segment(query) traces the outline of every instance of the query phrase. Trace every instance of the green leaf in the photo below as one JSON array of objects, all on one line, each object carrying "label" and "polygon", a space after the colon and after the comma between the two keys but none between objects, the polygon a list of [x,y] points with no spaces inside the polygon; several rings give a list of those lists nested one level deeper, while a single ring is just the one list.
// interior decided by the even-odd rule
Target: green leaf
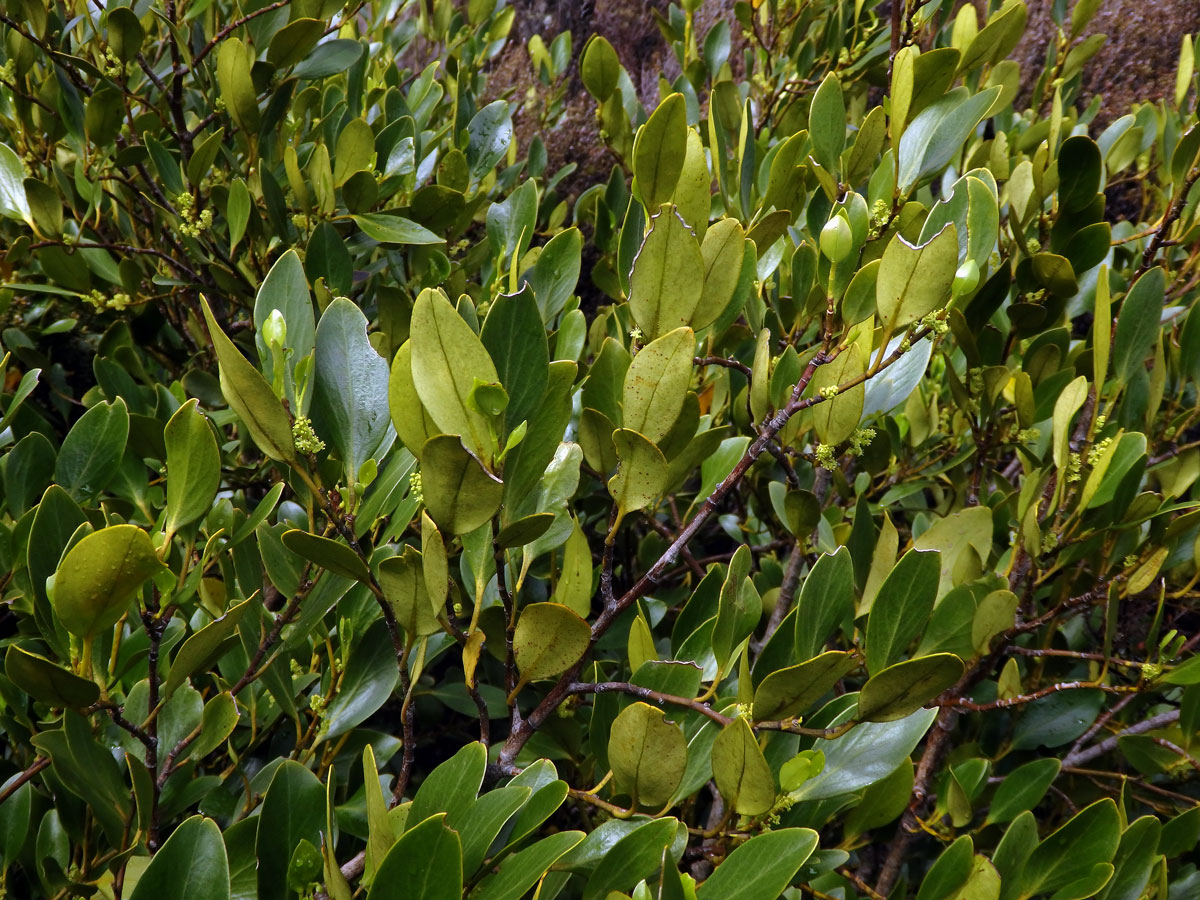
[{"label": "green leaf", "polygon": [[566,670],[576,663],[588,649],[591,633],[586,621],[566,607],[556,603],[540,602],[527,605],[521,610],[513,639],[513,650],[523,683],[552,677]]},{"label": "green leaf", "polygon": [[233,636],[243,616],[250,607],[249,601],[243,601],[231,607],[220,617],[195,631],[183,642],[175,656],[161,692],[163,698],[168,698],[194,674],[214,664],[227,647],[226,641]]},{"label": "green leaf", "polygon": [[[862,415],[866,387],[861,383],[817,404],[811,410],[813,426],[820,441],[830,445],[836,445],[848,439],[857,427]],[[863,358],[859,344],[853,343],[832,360],[816,370],[811,382],[812,396],[819,397],[824,389],[836,388],[865,373],[867,361]]]},{"label": "green leaf", "polygon": [[228,690],[216,694],[204,705],[201,722],[201,730],[199,736],[187,751],[187,757],[196,760],[202,759],[222,745],[228,738],[238,723],[240,716],[236,700]]},{"label": "green leaf", "polygon": [[603,103],[613,94],[617,87],[621,69],[620,62],[615,50],[609,41],[601,35],[595,34],[588,39],[580,58],[580,76],[586,89],[598,102]]},{"label": "green leaf", "polygon": [[298,18],[283,26],[271,37],[267,52],[267,61],[277,68],[287,68],[306,58],[324,35],[327,24],[324,20],[312,18]]},{"label": "green leaf", "polygon": [[691,379],[695,336],[690,328],[682,327],[669,332],[646,345],[637,353],[627,371],[624,381],[622,399],[625,428],[638,432],[651,441],[658,443],[667,435],[680,415]]},{"label": "green leaf", "polygon": [[674,192],[682,171],[687,147],[687,117],[686,104],[682,94],[674,93],[664,98],[638,132],[633,151],[633,171],[642,200],[648,211],[656,210],[670,199]]},{"label": "green leaf", "polygon": [[1062,297],[1070,297],[1075,295],[1079,288],[1077,276],[1069,260],[1062,256],[1052,253],[1037,253],[1031,260],[1032,272],[1036,280],[1053,294]]},{"label": "green leaf", "polygon": [[940,854],[924,877],[917,895],[917,900],[950,900],[968,881],[971,876],[974,856],[974,847],[971,835],[962,835],[952,843]]},{"label": "green leaf", "polygon": [[355,118],[346,123],[339,134],[333,156],[334,167],[333,171],[334,187],[340,187],[353,175],[360,171],[372,169],[375,157],[375,137],[370,125],[363,118]]},{"label": "green leaf", "polygon": [[219,449],[207,417],[197,410],[198,400],[192,399],[179,408],[165,426],[164,439],[166,444],[168,473],[166,491],[167,514],[165,530],[170,535],[208,512],[220,483],[221,473]]},{"label": "green leaf", "polygon": [[17,645],[13,644],[8,647],[4,661],[5,674],[19,690],[44,703],[57,707],[87,708],[99,698],[99,687],[92,681],[74,674],[41,655],[27,651]]},{"label": "green leaf", "polygon": [[402,554],[385,559],[379,565],[378,576],[380,585],[392,609],[398,623],[411,638],[434,634],[442,629],[436,617],[441,610],[441,601],[435,603],[428,593],[425,582],[422,554],[414,547],[405,544]]},{"label": "green leaf", "polygon": [[495,873],[486,877],[471,894],[471,900],[521,900],[555,862],[580,844],[586,835],[579,831],[566,831],[553,834],[504,859]]},{"label": "green leaf", "polygon": [[247,186],[241,178],[235,178],[230,186],[226,209],[226,217],[229,229],[230,252],[233,253],[244,234],[248,223],[252,203]]},{"label": "green leaf", "polygon": [[1104,704],[1104,693],[1097,689],[1082,689],[1057,692],[1026,705],[1012,734],[1011,742],[1014,750],[1029,750],[1040,746],[1057,747],[1074,740],[1084,733],[1095,720]]},{"label": "green leaf", "polygon": [[679,824],[676,819],[665,817],[647,822],[626,834],[613,844],[589,876],[582,892],[582,900],[603,900],[608,897],[610,891],[626,890],[658,869],[665,849],[671,845],[675,837]]},{"label": "green leaf", "polygon": [[836,75],[830,71],[812,95],[809,117],[809,131],[813,149],[813,157],[827,172],[834,173],[838,172],[840,155],[845,146],[846,120],[846,111],[841,84]]},{"label": "green leaf", "polygon": [[670,800],[681,781],[687,766],[688,751],[686,738],[678,725],[665,719],[664,711],[640,701],[626,707],[612,723],[608,744],[608,756],[617,788],[631,796],[636,804],[658,807]]},{"label": "green leaf", "polygon": [[500,507],[505,485],[484,467],[479,458],[469,451],[456,435],[437,435],[426,442],[421,453],[421,472],[424,498],[429,514],[443,532],[456,535],[467,534],[490,520]]},{"label": "green leaf", "polygon": [[326,804],[325,791],[315,775],[299,763],[292,760],[284,760],[275,771],[262,805],[255,849],[257,861],[257,895],[260,900],[287,900],[289,893],[286,880],[289,862],[301,839],[316,845],[320,843],[321,830],[325,820]]},{"label": "green leaf", "polygon": [[897,231],[885,249],[879,269],[876,290],[876,300],[880,324],[890,333],[908,325],[948,302],[958,261],[958,242],[955,228],[951,223],[923,246],[913,246]]},{"label": "green leaf", "polygon": [[820,745],[827,761],[822,771],[802,784],[791,796],[798,801],[828,799],[856,791],[882,780],[892,774],[908,757],[937,717],[937,710],[918,710],[904,719],[883,723],[864,723],[856,726],[844,735]]},{"label": "green leaf", "polygon": [[1098,896],[1098,900],[1137,900],[1142,896],[1158,857],[1162,826],[1158,818],[1152,815],[1145,815],[1130,823],[1123,833],[1113,861],[1114,871],[1112,878]]},{"label": "green leaf", "polygon": [[459,833],[462,841],[464,872],[476,872],[504,827],[529,800],[533,793],[532,788],[524,786],[510,786],[491,790],[483,795],[462,813],[448,816],[447,825]]},{"label": "green leaf", "polygon": [[1027,18],[1027,10],[1024,0],[1017,0],[1003,6],[992,15],[986,26],[973,37],[964,53],[959,69],[960,73],[968,72],[974,68],[985,63],[993,63],[1006,57],[1015,47],[1023,34]]},{"label": "green leaf", "polygon": [[539,512],[524,516],[506,525],[495,537],[495,543],[499,546],[507,548],[516,547],[522,547],[535,541],[549,530],[556,517],[553,512]]},{"label": "green leaf", "polygon": [[523,421],[529,420],[542,400],[549,378],[549,349],[542,316],[533,290],[526,288],[516,294],[499,296],[492,303],[480,334],[480,339],[491,360],[495,361],[499,381],[508,394],[508,404],[504,412],[505,429],[510,431]]},{"label": "green leaf", "polygon": [[413,378],[412,355],[412,341],[405,341],[396,352],[389,375],[388,398],[390,417],[399,439],[414,456],[418,456],[427,440],[439,433],[439,429],[423,405],[417,393]]},{"label": "green leaf", "polygon": [[1036,806],[1059,773],[1061,762],[1054,758],[1034,760],[1019,767],[1008,774],[997,789],[990,806],[987,818],[987,823],[1004,823],[1010,821],[1023,812]]},{"label": "green leaf", "polygon": [[796,652],[799,659],[808,660],[820,653],[827,640],[844,620],[853,613],[853,594],[854,588],[853,565],[849,549],[842,547],[832,554],[822,554],[805,579],[797,601],[798,613],[796,619]]},{"label": "green leaf", "polygon": [[247,360],[218,326],[206,299],[202,295],[201,304],[220,367],[220,380],[222,392],[230,406],[246,426],[259,449],[271,459],[286,462],[294,461],[296,457],[289,415],[261,373]]},{"label": "green leaf", "polygon": [[921,708],[957,682],[964,672],[963,660],[951,653],[939,653],[893,664],[873,675],[862,688],[859,698],[858,717],[865,721],[887,722],[903,718]]},{"label": "green leaf", "polygon": [[438,427],[447,434],[462,436],[464,445],[483,460],[490,460],[495,442],[487,417],[472,408],[468,401],[476,382],[487,384],[500,381],[494,364],[483,343],[440,291],[426,290],[421,292],[414,307],[410,326],[413,382],[422,403]]},{"label": "green leaf", "polygon": [[897,186],[902,194],[908,194],[921,180],[942,170],[961,150],[970,135],[990,109],[1003,88],[995,86],[971,96],[965,87],[955,89],[916,115],[904,131],[899,143]]},{"label": "green leaf", "polygon": [[316,80],[345,71],[358,61],[365,51],[365,45],[356,40],[348,39],[336,39],[318,45],[313,52],[293,69],[292,73],[296,78]]},{"label": "green leaf", "polygon": [[124,401],[119,396],[112,403],[100,402],[83,414],[74,424],[61,445],[55,466],[54,481],[78,501],[87,500],[102,491],[116,475],[124,453],[129,430],[129,415]]},{"label": "green leaf", "polygon": [[380,455],[389,430],[389,367],[373,348],[367,336],[367,320],[357,306],[347,298],[336,298],[326,309],[317,328],[312,408],[313,423],[318,435],[332,444],[343,464],[346,483],[352,485],[365,462]]},{"label": "green leaf", "polygon": [[367,900],[461,900],[463,887],[462,850],[458,834],[445,826],[445,815],[441,814],[426,819],[407,831],[392,847],[381,864],[367,896]]},{"label": "green leaf", "polygon": [[481,108],[473,117],[467,126],[468,142],[466,152],[472,184],[477,184],[490,172],[506,153],[513,136],[513,127],[508,101],[497,100]]},{"label": "green leaf", "polygon": [[1145,273],[1135,282],[1121,304],[1112,345],[1113,373],[1120,385],[1126,385],[1137,371],[1144,369],[1146,358],[1151,351],[1159,334],[1162,309],[1165,303],[1166,277],[1164,270],[1156,266]]},{"label": "green leaf", "polygon": [[650,228],[634,261],[630,281],[630,311],[647,339],[651,340],[690,323],[703,295],[705,264],[701,249],[693,233],[674,208],[666,206],[652,216]]},{"label": "green leaf", "polygon": [[347,664],[336,694],[329,702],[323,718],[320,740],[332,740],[350,731],[379,710],[393,695],[399,676],[395,649],[386,626],[377,620],[356,643]]},{"label": "green leaf", "polygon": [[[560,314],[577,288],[581,268],[583,237],[578,227],[571,227],[557,234],[541,247],[535,263],[520,276],[520,282],[532,286],[543,324],[551,325]],[[560,324],[558,358],[563,359],[561,352],[562,328]]]},{"label": "green leaf", "polygon": [[158,850],[139,879],[129,900],[227,900],[231,897],[229,864],[220,829],[212,819],[197,815],[184,820]]},{"label": "green leaf", "polygon": [[869,673],[876,674],[895,662],[904,650],[923,630],[933,608],[940,576],[941,555],[936,551],[910,550],[901,558],[881,586],[867,621],[866,632],[866,660]]},{"label": "green leaf", "polygon": [[[745,252],[745,234],[741,224],[735,219],[730,217],[722,219],[705,231],[700,249],[704,268],[703,288],[692,316],[691,326],[696,329],[702,329],[716,321],[729,305],[739,282],[742,262]],[[707,180],[704,195],[708,196]]]},{"label": "green leaf", "polygon": [[409,811],[410,821],[421,823],[438,814],[444,814],[451,820],[465,818],[474,806],[486,772],[487,758],[486,746],[478,742],[472,742],[462,747],[451,757],[438,765],[422,783],[415,796]]},{"label": "green leaf", "polygon": [[275,383],[280,374],[275,371],[277,361],[265,341],[263,334],[264,326],[273,312],[278,310],[287,324],[283,344],[286,358],[283,364],[289,377],[283,380],[288,387],[288,399],[297,414],[306,412],[310,391],[302,406],[297,400],[294,382],[294,374],[298,363],[315,349],[315,321],[309,287],[303,265],[295,250],[287,250],[273,265],[256,293],[253,316],[255,329],[255,340],[264,375],[269,383]]},{"label": "green leaf", "polygon": [[770,810],[775,804],[776,790],[774,778],[747,720],[739,716],[718,734],[712,748],[712,760],[713,776],[718,789],[732,809],[743,815],[760,815]]},{"label": "green leaf", "polygon": [[386,244],[409,245],[427,245],[444,243],[444,239],[417,223],[405,218],[395,215],[379,213],[354,215],[350,217],[367,236],[376,241]]},{"label": "green leaf", "polygon": [[828,651],[802,663],[772,672],[763,679],[754,694],[753,715],[756,721],[785,719],[805,711],[834,687],[839,680],[857,664],[852,654],[841,651]]},{"label": "green leaf", "polygon": [[[0,808],[0,864],[7,866],[14,864],[30,833],[32,786],[27,782],[15,788]],[[18,772],[2,784],[0,788],[7,789],[11,787],[14,780],[22,776]]]},{"label": "green leaf", "polygon": [[123,524],[103,528],[84,537],[64,555],[55,577],[54,608],[63,625],[76,636],[88,638],[116,623],[146,580],[166,568],[159,560],[147,533],[134,525]]},{"label": "green leaf", "polygon": [[760,834],[739,845],[698,888],[696,895],[699,900],[773,900],[781,896],[796,874],[818,846],[818,834],[809,828],[782,828]]},{"label": "green leaf", "polygon": [[221,44],[217,52],[217,81],[221,98],[237,126],[249,135],[257,135],[260,117],[256,93],[251,73],[251,63],[247,48],[239,38],[227,37]]},{"label": "green leaf", "polygon": [[6,144],[0,142],[0,215],[10,218],[32,223],[32,217],[24,185],[25,171],[20,157]]},{"label": "green leaf", "polygon": [[622,428],[613,432],[612,438],[620,463],[617,473],[608,482],[609,492],[618,504],[619,516],[648,507],[662,492],[667,485],[668,467],[665,458],[656,445],[638,432]]},{"label": "green leaf", "polygon": [[1082,810],[1041,842],[1028,858],[1021,881],[1021,896],[1053,892],[1082,878],[1091,878],[1095,866],[1112,862],[1120,841],[1120,815],[1113,800],[1105,797]]},{"label": "green leaf", "polygon": [[365,562],[348,546],[338,541],[309,533],[298,529],[292,529],[282,534],[282,543],[292,552],[322,568],[339,575],[366,583],[370,582],[370,574]]}]

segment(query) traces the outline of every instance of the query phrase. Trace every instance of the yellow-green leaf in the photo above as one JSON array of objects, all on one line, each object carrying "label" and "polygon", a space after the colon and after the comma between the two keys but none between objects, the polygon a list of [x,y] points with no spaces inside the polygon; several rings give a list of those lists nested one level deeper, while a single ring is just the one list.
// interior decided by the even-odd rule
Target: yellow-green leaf
[{"label": "yellow-green leaf", "polygon": [[858,717],[865,721],[889,722],[904,718],[924,706],[958,681],[964,670],[963,660],[951,653],[939,653],[897,663],[883,669],[869,679],[863,687],[859,695]]},{"label": "yellow-green leaf", "polygon": [[783,719],[803,712],[834,687],[838,680],[853,668],[856,662],[852,654],[841,651],[828,651],[802,663],[772,672],[764,678],[755,691],[753,705],[753,716],[757,721]]},{"label": "yellow-green leaf", "polygon": [[218,446],[206,416],[198,411],[198,400],[192,399],[179,408],[165,426],[164,435],[167,457],[166,502],[167,506],[166,533],[172,533],[201,517],[209,510],[220,483],[220,456]]},{"label": "yellow-green leaf", "polygon": [[436,617],[442,606],[430,597],[425,584],[422,554],[414,546],[406,545],[402,554],[385,559],[379,564],[378,573],[379,584],[399,624],[412,639],[437,633],[441,627]]},{"label": "yellow-green leaf", "polygon": [[549,602],[532,603],[521,610],[513,638],[513,648],[522,683],[555,676],[569,668],[582,657],[588,648],[591,632],[587,622],[565,606]]},{"label": "yellow-green leaf", "polygon": [[668,802],[681,782],[687,766],[687,741],[678,724],[667,721],[662,710],[638,701],[625,708],[612,723],[608,744],[608,757],[617,788],[633,797],[636,804],[658,807]]},{"label": "yellow-green leaf", "polygon": [[876,297],[880,324],[890,333],[906,326],[945,304],[950,298],[950,292],[958,262],[958,243],[955,226],[951,223],[923,246],[913,246],[898,233],[892,237],[884,252],[878,275]]},{"label": "yellow-green leaf", "polygon": [[437,435],[425,443],[420,456],[423,494],[430,517],[441,529],[456,535],[469,533],[488,521],[499,509],[503,494],[504,483],[485,468],[478,458],[468,450],[456,435]]},{"label": "yellow-green leaf", "polygon": [[686,104],[682,94],[672,93],[661,102],[638,132],[634,148],[633,170],[642,199],[648,210],[654,210],[671,197],[682,172],[687,148],[687,117]]},{"label": "yellow-green leaf", "polygon": [[668,434],[681,412],[691,378],[695,336],[690,328],[682,327],[674,330],[653,341],[640,350],[627,370],[623,386],[623,420],[626,427],[640,433],[653,442],[658,442]]},{"label": "yellow-green leaf", "polygon": [[147,580],[166,568],[158,559],[148,534],[134,525],[122,524],[101,529],[84,537],[65,554],[56,572],[53,605],[58,618],[73,635],[88,638],[113,625],[127,609],[131,600]]},{"label": "yellow-green leaf", "polygon": [[704,233],[701,248],[704,270],[703,286],[699,300],[692,317],[692,327],[698,330],[706,327],[717,319],[729,305],[739,282],[745,249],[745,234],[741,225],[735,218],[723,218]]},{"label": "yellow-green leaf", "polygon": [[440,431],[421,401],[416,391],[412,370],[412,341],[405,341],[397,351],[392,364],[389,380],[389,410],[392,423],[400,440],[413,455],[419,455],[426,441]]},{"label": "yellow-green leaf", "polygon": [[251,137],[256,137],[260,121],[258,102],[251,73],[251,63],[246,47],[240,39],[228,36],[221,45],[217,55],[217,79],[220,95],[235,123]]},{"label": "yellow-green leaf", "polygon": [[704,259],[695,236],[673,207],[666,206],[652,217],[650,229],[633,263],[630,285],[630,311],[648,341],[681,326],[689,325],[702,295],[704,280]]},{"label": "yellow-green leaf", "polygon": [[617,473],[608,482],[609,492],[617,502],[620,516],[649,506],[665,489],[668,475],[668,466],[665,458],[657,446],[642,434],[625,428],[613,431],[612,440],[620,461]]},{"label": "yellow-green leaf", "polygon": [[472,408],[468,401],[476,383],[487,384],[498,383],[499,379],[495,366],[480,339],[440,291],[425,289],[418,297],[413,309],[410,329],[412,361],[411,372],[416,392],[428,413],[441,431],[462,436],[463,442],[475,455],[489,461],[494,454],[495,439],[486,416]]},{"label": "yellow-green leaf", "polygon": [[[816,404],[811,411],[813,426],[821,443],[835,445],[849,438],[857,427],[862,414],[865,395],[865,384],[861,383]],[[813,396],[821,396],[821,391],[837,387],[863,374],[867,368],[858,343],[854,343],[828,363],[818,368],[811,382]]]},{"label": "yellow-green leaf", "polygon": [[241,353],[217,324],[206,299],[202,295],[201,304],[219,364],[220,384],[226,400],[248,429],[253,440],[264,454],[274,460],[288,462],[294,461],[296,457],[289,415],[261,373]]},{"label": "yellow-green leaf", "polygon": [[714,779],[721,795],[735,812],[744,815],[760,815],[770,810],[774,805],[776,794],[774,778],[747,720],[739,716],[718,734],[712,746],[712,766]]}]

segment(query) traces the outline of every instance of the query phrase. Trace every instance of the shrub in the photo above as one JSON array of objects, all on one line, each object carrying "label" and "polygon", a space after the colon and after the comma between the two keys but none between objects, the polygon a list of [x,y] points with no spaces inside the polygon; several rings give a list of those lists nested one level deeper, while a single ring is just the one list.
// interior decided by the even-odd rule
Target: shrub
[{"label": "shrub", "polygon": [[[698,35],[693,0],[657,20],[683,72],[645,109],[612,44],[593,35],[572,64],[572,35],[528,42],[534,73],[527,96],[506,97],[485,79],[517,12],[502,0],[354,3],[64,5],[8,0],[0,81],[0,196],[7,354],[0,465],[4,630],[0,855],[10,896],[163,898],[700,898],[1179,898],[1196,896],[1200,695],[1195,603],[1200,566],[1200,315],[1197,311],[1200,148],[1191,37],[1184,39],[1175,96],[1100,125],[1077,95],[1081,68],[1104,39],[1085,33],[1099,2],[1054,5],[1061,29],[1039,74],[1007,61],[1026,24],[1021,0],[978,14],[971,4],[734,3],[735,18]],[[565,197],[540,137],[519,148],[511,124],[519,103],[548,130],[580,84],[596,101],[598,132],[617,164]]]}]

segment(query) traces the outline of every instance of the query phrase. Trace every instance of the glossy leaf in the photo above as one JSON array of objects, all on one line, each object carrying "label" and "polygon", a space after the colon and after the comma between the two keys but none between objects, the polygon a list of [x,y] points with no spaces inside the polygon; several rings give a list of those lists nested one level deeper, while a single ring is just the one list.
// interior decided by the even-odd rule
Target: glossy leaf
[{"label": "glossy leaf", "polygon": [[665,718],[664,711],[638,701],[626,707],[612,724],[608,745],[608,757],[617,787],[634,798],[636,803],[654,807],[660,806],[671,798],[682,779],[687,766],[687,742],[679,726]]},{"label": "glossy leaf", "polygon": [[579,660],[587,649],[590,638],[590,629],[585,621],[565,606],[554,603],[534,603],[525,607],[520,614],[513,640],[513,649],[522,682],[552,677],[566,670]]},{"label": "glossy leaf", "polygon": [[133,525],[114,525],[89,534],[73,546],[62,559],[55,579],[54,610],[66,628],[80,637],[89,638],[112,625],[123,615],[132,599],[146,581],[165,568],[156,555],[147,533]]},{"label": "glossy leaf", "polygon": [[166,444],[168,473],[167,486],[167,511],[166,532],[172,533],[203,515],[209,510],[220,483],[220,457],[218,447],[207,418],[197,410],[197,400],[190,400],[178,409],[167,423],[164,434]]},{"label": "glossy leaf", "polygon": [[[692,232],[673,207],[660,208],[652,217],[650,228],[634,261],[630,281],[630,311],[648,341],[681,327],[690,325],[702,297],[706,267],[700,246]],[[711,310],[705,309],[705,315],[712,315]]]},{"label": "glossy leaf", "polygon": [[776,795],[775,781],[754,735],[745,718],[738,717],[718,734],[712,749],[713,777],[721,794],[735,811],[744,815],[760,815],[770,810],[774,804]]}]

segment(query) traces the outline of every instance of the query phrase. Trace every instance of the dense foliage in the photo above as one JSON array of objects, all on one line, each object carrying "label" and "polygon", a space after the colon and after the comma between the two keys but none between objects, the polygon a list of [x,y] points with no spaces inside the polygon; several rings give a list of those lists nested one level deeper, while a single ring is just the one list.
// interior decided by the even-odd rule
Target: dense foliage
[{"label": "dense foliage", "polygon": [[[138,0],[130,6],[7,0],[0,15],[0,300],[6,373],[0,410],[1,732],[0,857],[7,896],[413,900],[882,898],[1181,900],[1199,895],[1200,569],[1200,141],[1191,37],[1183,38],[1175,96],[1098,124],[1099,102],[1079,99],[1080,70],[1105,39],[1087,31],[1100,0],[1052,3],[1059,30],[1038,73],[1008,60],[1027,23],[1023,0],[998,4],[756,0],[699,34],[696,0],[654,14],[681,71],[647,106],[603,35],[533,37],[528,92],[487,83],[516,15],[505,0],[278,0],[252,8],[221,0]],[[595,140],[611,149],[612,173],[551,171],[542,137],[514,138],[515,114],[553,133],[569,96],[585,88],[596,104]]]}]

